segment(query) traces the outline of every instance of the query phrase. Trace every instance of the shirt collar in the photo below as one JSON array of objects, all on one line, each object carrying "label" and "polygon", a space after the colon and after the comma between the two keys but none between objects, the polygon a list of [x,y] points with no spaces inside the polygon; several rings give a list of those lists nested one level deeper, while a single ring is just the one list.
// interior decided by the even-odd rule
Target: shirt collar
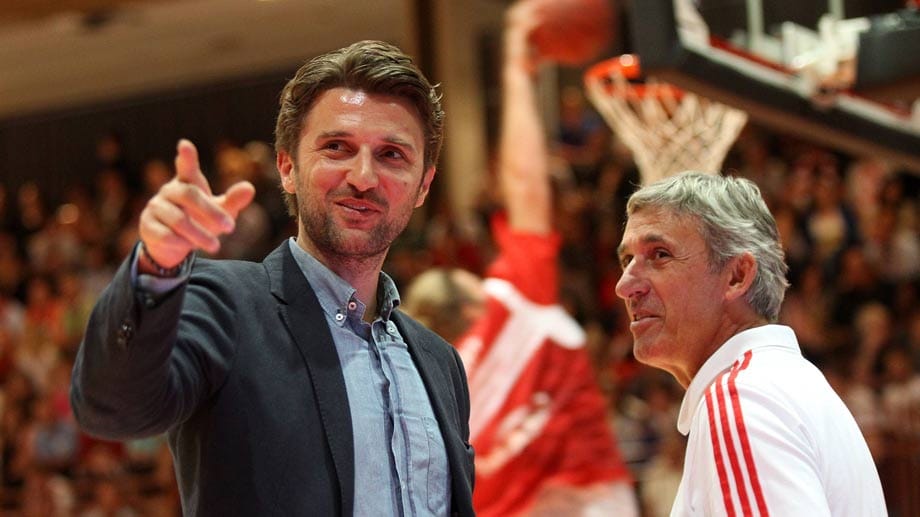
[{"label": "shirt collar", "polygon": [[398,307],[401,302],[399,292],[393,279],[381,270],[378,285],[378,305],[380,316],[384,321],[388,321],[393,311]]},{"label": "shirt collar", "polygon": [[693,378],[686,392],[681,405],[678,420],[678,430],[685,435],[689,433],[693,417],[706,391],[719,374],[728,368],[741,356],[748,350],[767,347],[778,347],[801,353],[793,330],[789,327],[781,325],[769,324],[745,330],[731,337],[708,358]]},{"label": "shirt collar", "polygon": [[[362,318],[366,308],[365,304],[356,298],[356,289],[297,244],[295,237],[290,237],[289,246],[295,260],[308,281],[313,288],[324,311],[329,315],[341,326],[345,319],[335,315],[346,315],[350,312],[356,315],[358,319]],[[378,285],[377,299],[380,317],[384,321],[388,321],[393,311],[400,303],[400,298],[394,280],[381,270]]]}]

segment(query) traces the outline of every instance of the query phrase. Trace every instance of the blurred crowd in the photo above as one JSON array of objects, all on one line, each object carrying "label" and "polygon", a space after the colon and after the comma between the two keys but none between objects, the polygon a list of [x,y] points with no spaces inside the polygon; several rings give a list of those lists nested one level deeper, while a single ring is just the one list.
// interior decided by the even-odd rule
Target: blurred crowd
[{"label": "blurred crowd", "polygon": [[[0,482],[0,513],[12,515],[169,516],[180,514],[173,471],[165,436],[117,444],[85,436],[76,426],[69,408],[69,384],[74,355],[96,297],[137,240],[136,220],[146,200],[174,174],[168,161],[132,162],[115,135],[102,135],[98,141],[96,174],[85,182],[75,180],[60,199],[47,199],[41,184],[0,185]],[[874,159],[856,159],[749,125],[728,154],[723,171],[753,179],[761,188],[777,220],[789,262],[791,283],[780,320],[794,328],[807,356],[821,368],[855,415],[878,463],[892,515],[920,515],[920,309],[920,175],[898,170]],[[561,261],[564,305],[588,332],[597,379],[610,400],[610,419],[637,482],[646,515],[666,515],[680,476],[684,444],[674,425],[683,391],[668,374],[635,363],[622,302],[613,294],[620,272],[615,257],[622,227],[625,201],[640,179],[629,155],[576,91],[563,93],[554,145],[557,226],[564,241]],[[488,171],[477,211],[463,221],[451,216],[445,182],[392,249],[385,268],[403,289],[415,275],[432,266],[460,266],[480,274],[493,253],[487,222],[497,200]],[[219,257],[257,260],[295,231],[279,196],[272,147],[259,141],[245,144],[222,142],[213,147],[207,172],[216,190],[245,178],[257,186],[257,200],[241,214],[236,232],[224,238]]]}]

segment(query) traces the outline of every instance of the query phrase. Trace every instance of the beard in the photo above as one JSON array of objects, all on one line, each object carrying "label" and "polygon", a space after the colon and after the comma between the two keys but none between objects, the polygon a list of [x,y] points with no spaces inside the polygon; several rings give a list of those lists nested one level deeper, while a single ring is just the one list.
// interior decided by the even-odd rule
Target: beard
[{"label": "beard", "polygon": [[[386,253],[392,243],[406,227],[412,214],[412,206],[401,213],[397,213],[389,219],[385,218],[372,228],[364,230],[344,228],[339,225],[321,203],[315,203],[303,196],[297,196],[298,212],[305,234],[317,250],[329,259],[348,262],[379,258]],[[349,192],[330,192],[329,198],[333,199],[343,196],[368,199],[383,209],[385,213],[389,213],[389,204],[373,192],[361,194],[349,189]]]}]

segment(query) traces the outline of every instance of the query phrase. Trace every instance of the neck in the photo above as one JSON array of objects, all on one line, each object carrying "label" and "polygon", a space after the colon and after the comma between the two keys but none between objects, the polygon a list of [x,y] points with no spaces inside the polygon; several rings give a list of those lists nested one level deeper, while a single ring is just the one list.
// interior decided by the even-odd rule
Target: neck
[{"label": "neck", "polygon": [[299,236],[296,240],[298,244],[318,261],[344,280],[356,290],[356,296],[366,307],[364,318],[369,321],[373,320],[377,314],[377,292],[379,277],[386,254],[386,252],[371,257],[360,257],[335,253],[325,252],[319,249],[308,239]]},{"label": "neck", "polygon": [[671,372],[682,386],[686,389],[704,363],[726,342],[734,336],[746,330],[765,325],[769,323],[766,319],[757,316],[737,321],[726,321],[713,336],[707,349],[701,351],[697,361],[686,371],[677,373]]}]

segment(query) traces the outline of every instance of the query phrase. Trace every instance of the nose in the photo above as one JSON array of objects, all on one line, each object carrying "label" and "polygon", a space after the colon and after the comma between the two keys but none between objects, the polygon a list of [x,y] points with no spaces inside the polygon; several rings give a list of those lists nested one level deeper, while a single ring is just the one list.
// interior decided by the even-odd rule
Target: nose
[{"label": "nose", "polygon": [[366,191],[372,189],[378,185],[379,181],[378,175],[375,167],[374,156],[370,149],[366,147],[362,147],[355,155],[352,167],[350,167],[346,178],[347,182],[359,191]]},{"label": "nose", "polygon": [[624,268],[621,276],[616,285],[615,290],[618,297],[627,300],[635,296],[644,294],[648,289],[647,281],[642,278],[637,269],[637,261],[633,260]]}]

